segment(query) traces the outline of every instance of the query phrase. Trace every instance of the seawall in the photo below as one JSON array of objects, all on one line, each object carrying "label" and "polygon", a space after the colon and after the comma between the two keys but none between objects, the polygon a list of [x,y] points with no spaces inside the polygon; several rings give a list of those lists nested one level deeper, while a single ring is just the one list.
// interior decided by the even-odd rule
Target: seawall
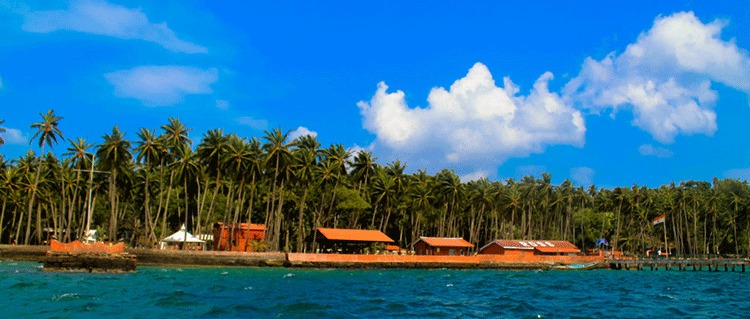
[{"label": "seawall", "polygon": [[[380,255],[316,254],[270,252],[258,253],[211,251],[195,251],[136,249],[125,249],[127,253],[137,256],[137,265],[157,266],[233,267],[287,267],[310,268],[409,268],[432,269],[440,268],[461,269],[549,269],[558,265],[597,262],[603,262],[605,258],[598,256],[526,256],[521,259],[516,256],[490,255],[455,256]],[[9,260],[43,262],[50,246],[0,245],[0,260]],[[604,262],[600,267],[606,267]]]}]

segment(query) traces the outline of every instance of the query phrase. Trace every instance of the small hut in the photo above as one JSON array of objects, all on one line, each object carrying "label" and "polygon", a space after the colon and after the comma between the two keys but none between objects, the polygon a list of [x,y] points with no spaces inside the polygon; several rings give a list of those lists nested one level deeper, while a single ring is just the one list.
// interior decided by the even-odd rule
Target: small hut
[{"label": "small hut", "polygon": [[199,239],[186,231],[185,225],[183,224],[180,230],[165,238],[160,242],[160,249],[180,249],[185,250],[189,249],[194,250],[204,250],[205,241]]},{"label": "small hut", "polygon": [[579,254],[580,250],[573,244],[567,241],[551,240],[495,240],[480,248],[479,254],[487,254],[510,255],[521,256],[529,254],[543,256],[569,255],[574,254]]},{"label": "small hut", "polygon": [[430,255],[453,256],[461,256],[468,255],[470,249],[474,249],[474,245],[460,237],[454,238],[426,237],[420,237],[413,245],[415,251],[417,255]]},{"label": "small hut", "polygon": [[395,242],[389,237],[381,231],[375,230],[344,229],[322,228],[318,228],[315,232],[314,239],[320,246],[320,252],[341,253],[362,253],[375,246],[382,246],[381,249],[374,248],[373,252],[377,252],[377,250],[385,250],[386,246]]},{"label": "small hut", "polygon": [[265,237],[265,231],[266,229],[264,224],[253,224],[245,223],[225,225],[220,222],[214,223],[213,246],[213,250],[230,251],[236,251],[249,252],[261,250]]}]

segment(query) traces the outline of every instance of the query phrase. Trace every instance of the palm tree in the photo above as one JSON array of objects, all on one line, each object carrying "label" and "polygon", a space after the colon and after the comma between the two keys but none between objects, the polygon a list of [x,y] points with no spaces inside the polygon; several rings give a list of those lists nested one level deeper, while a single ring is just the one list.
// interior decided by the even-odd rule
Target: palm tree
[{"label": "palm tree", "polygon": [[136,141],[136,146],[134,150],[137,154],[136,161],[143,164],[142,171],[144,179],[144,203],[143,203],[146,232],[149,246],[154,243],[157,239],[155,235],[155,227],[152,215],[150,184],[150,170],[158,163],[160,163],[167,151],[162,139],[158,138],[152,130],[141,128],[138,134],[140,140]]},{"label": "palm tree", "polygon": [[202,232],[202,224],[201,222],[203,214],[204,203],[209,186],[209,178],[214,177],[214,189],[206,216],[206,220],[210,219],[214,209],[214,205],[222,182],[223,160],[227,149],[228,137],[223,133],[223,129],[213,129],[204,134],[201,142],[197,148],[197,156],[202,166],[206,168],[207,172],[204,176],[204,195],[198,206],[198,232]]},{"label": "palm tree", "polygon": [[[88,151],[88,149],[94,146],[94,143],[87,143],[85,138],[77,138],[77,141],[69,140],[71,146],[67,148],[67,152],[63,154],[69,157],[72,166],[76,168],[76,179],[75,177],[76,189],[72,201],[75,206],[79,199],[81,174],[85,169],[86,165],[93,168],[93,154]],[[66,231],[66,240],[70,240],[71,232],[70,226],[72,222],[73,208],[68,215],[68,219]],[[85,164],[90,161],[90,166]],[[80,205],[76,206],[80,208]]]},{"label": "palm tree", "polygon": [[439,192],[443,198],[444,207],[445,209],[442,217],[440,223],[438,236],[446,236],[453,232],[448,225],[449,225],[450,221],[455,219],[456,211],[459,198],[462,197],[465,190],[465,185],[461,183],[459,176],[450,170],[444,169],[438,174],[439,186]]},{"label": "palm tree", "polygon": [[0,242],[2,242],[3,234],[5,227],[4,220],[7,206],[9,200],[11,201],[12,211],[13,211],[12,218],[13,225],[14,223],[15,225],[17,208],[16,210],[14,203],[17,199],[17,194],[19,185],[17,184],[18,176],[17,177],[18,167],[10,167],[2,170],[0,174],[0,196],[2,196],[2,207],[0,211]]},{"label": "palm tree", "polygon": [[[230,196],[227,199],[228,202],[234,202],[234,204],[228,203],[227,208],[228,213],[225,218],[231,217],[232,223],[238,223],[242,212],[246,194],[245,189],[245,185],[247,181],[247,177],[245,174],[251,170],[255,159],[255,155],[251,146],[246,140],[235,135],[230,135],[227,146],[227,151],[222,159],[222,164],[227,168],[227,172],[233,177],[230,181],[230,188],[229,192]],[[233,214],[228,212],[233,208],[234,210]]]},{"label": "palm tree", "polygon": [[40,114],[42,121],[31,124],[31,129],[37,129],[36,133],[32,136],[31,143],[36,139],[41,150],[41,154],[39,157],[39,164],[33,186],[31,189],[31,195],[29,200],[27,220],[27,227],[24,239],[24,244],[28,244],[29,242],[31,222],[30,224],[33,207],[35,203],[36,195],[39,184],[40,177],[42,169],[42,158],[44,157],[45,145],[52,147],[57,143],[57,139],[62,137],[62,132],[59,128],[59,121],[63,118],[54,114],[54,112],[51,108],[46,114]]},{"label": "palm tree", "polygon": [[[318,149],[320,145],[317,141],[316,137],[310,135],[306,135],[299,138],[296,142],[297,147],[293,152],[293,170],[295,178],[298,184],[302,189],[303,193],[298,202],[298,219],[297,242],[296,252],[303,252],[303,241],[306,234],[304,212],[306,208],[306,203],[313,177],[317,174],[317,157]],[[312,229],[318,226],[313,224]]]},{"label": "palm tree", "polygon": [[126,174],[132,159],[132,155],[130,150],[131,146],[130,142],[123,138],[125,134],[121,132],[117,126],[114,126],[112,132],[103,136],[103,142],[97,151],[96,156],[101,164],[103,169],[109,171],[109,186],[108,190],[110,203],[110,217],[108,233],[110,240],[117,240],[117,225],[118,221],[117,214],[118,210],[117,191],[117,186],[118,176]]},{"label": "palm tree", "polygon": [[[188,133],[191,129],[186,127],[178,118],[168,118],[169,123],[161,126],[161,128],[164,132],[162,136],[166,148],[169,152],[167,156],[166,166],[171,166],[172,162],[176,160],[178,156],[177,154],[184,146],[189,146],[193,143],[188,137]],[[166,203],[162,212],[162,225],[160,237],[166,236],[167,216],[169,213],[169,206],[171,198],[171,192],[174,186],[173,184],[176,171],[172,170],[171,169],[167,192]]]},{"label": "palm tree", "polygon": [[286,142],[289,132],[284,133],[282,129],[278,128],[271,131],[266,131],[263,138],[267,141],[263,146],[266,155],[265,162],[265,168],[273,170],[273,186],[269,202],[270,206],[267,205],[266,220],[266,226],[271,225],[271,229],[266,238],[270,238],[270,245],[271,249],[278,249],[280,236],[281,218],[281,211],[283,204],[284,181],[289,168],[289,161],[291,154],[289,148],[290,145]]},{"label": "palm tree", "polygon": [[334,174],[336,176],[328,212],[328,216],[331,216],[336,198],[336,193],[343,175],[344,177],[347,173],[347,169],[346,165],[350,156],[350,151],[346,150],[343,145],[339,144],[335,145],[331,145],[328,149],[323,150],[325,157],[324,161],[326,161],[330,163],[334,169]]},{"label": "palm tree", "polygon": [[192,141],[188,138],[188,134],[191,129],[186,127],[179,119],[175,118],[168,118],[169,123],[161,126],[164,131],[165,142],[167,147],[171,150],[178,147],[183,144],[191,145]]}]

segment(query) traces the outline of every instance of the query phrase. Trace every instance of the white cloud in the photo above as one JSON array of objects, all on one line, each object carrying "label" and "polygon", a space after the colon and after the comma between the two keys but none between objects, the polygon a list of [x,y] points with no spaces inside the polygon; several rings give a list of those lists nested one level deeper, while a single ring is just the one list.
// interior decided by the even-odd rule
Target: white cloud
[{"label": "white cloud", "polygon": [[362,147],[356,144],[355,145],[349,148],[348,149],[349,154],[350,152],[352,158],[356,157],[359,153],[363,152],[368,151],[372,153],[374,148],[374,145],[370,144],[370,145],[366,147]]},{"label": "white cloud", "polygon": [[750,181],[750,168],[746,168],[742,169],[731,169],[725,172],[725,178],[732,178],[740,180]]},{"label": "white cloud", "polygon": [[290,141],[296,140],[297,138],[308,135],[315,137],[317,137],[318,133],[314,131],[310,131],[307,127],[299,126],[298,128],[290,132],[288,139]]},{"label": "white cloud", "polygon": [[584,186],[592,185],[595,172],[594,170],[588,167],[578,167],[570,169],[571,180],[577,184],[577,185]]},{"label": "white cloud", "polygon": [[185,66],[142,66],[127,70],[116,71],[105,75],[106,79],[115,87],[115,96],[138,99],[147,106],[163,106],[174,105],[181,102],[185,95],[196,94],[207,94],[212,93],[211,85],[218,80],[218,73],[216,69],[201,69]]},{"label": "white cloud", "polygon": [[11,145],[11,144],[16,145],[23,145],[28,144],[29,139],[23,134],[20,130],[11,128],[6,128],[6,130],[4,133],[0,133],[6,144]]},{"label": "white cloud", "polygon": [[267,120],[260,119],[256,119],[248,116],[244,116],[236,119],[237,124],[248,126],[254,129],[259,130],[267,130],[269,126],[269,124]]},{"label": "white cloud", "polygon": [[166,23],[152,23],[140,9],[132,9],[98,0],[73,0],[68,10],[54,10],[29,12],[25,13],[25,19],[22,29],[29,32],[46,33],[62,30],[67,30],[107,36],[124,39],[138,39],[152,42],[172,51],[190,53],[207,53],[207,48],[179,39]]},{"label": "white cloud", "polygon": [[460,180],[465,183],[467,182],[480,180],[480,179],[484,178],[488,178],[489,176],[488,172],[483,170],[479,170],[479,171],[472,172],[467,174],[460,175]]},{"label": "white cloud", "polygon": [[562,144],[580,146],[584,144],[585,126],[582,114],[563,101],[558,94],[549,92],[547,84],[554,77],[548,72],[539,77],[530,93],[526,96],[518,95],[519,89],[506,76],[502,87],[497,87],[488,67],[477,62],[463,79],[456,80],[448,90],[441,87],[433,88],[427,98],[428,106],[411,108],[406,104],[404,91],[387,93],[388,86],[381,81],[375,94],[369,102],[362,101],[358,103],[363,119],[364,128],[376,135],[375,149],[389,153],[391,158],[398,158],[408,163],[413,168],[433,168],[437,170],[447,167],[454,167],[459,174],[481,171],[495,171],[497,166],[510,157],[522,157],[530,154],[543,152],[546,146]]},{"label": "white cloud", "polygon": [[639,147],[639,154],[646,156],[652,156],[660,158],[667,158],[672,157],[673,153],[671,150],[664,148],[654,146],[650,144],[644,144]]},{"label": "white cloud", "polygon": [[229,102],[225,100],[219,99],[217,100],[216,101],[216,107],[222,110],[227,110],[229,107]]},{"label": "white cloud", "polygon": [[711,87],[711,82],[718,82],[750,94],[750,59],[745,51],[738,48],[733,40],[725,41],[720,38],[721,29],[725,26],[725,22],[717,20],[707,24],[702,23],[692,12],[683,12],[664,17],[658,17],[650,30],[640,35],[635,43],[630,44],[622,54],[611,53],[600,61],[587,57],[579,75],[568,83],[564,90],[566,100],[571,100],[595,113],[611,109],[613,113],[624,107],[632,108],[634,125],[650,133],[658,142],[671,143],[677,135],[704,134],[710,136],[717,130],[716,117],[713,107],[718,95]]}]

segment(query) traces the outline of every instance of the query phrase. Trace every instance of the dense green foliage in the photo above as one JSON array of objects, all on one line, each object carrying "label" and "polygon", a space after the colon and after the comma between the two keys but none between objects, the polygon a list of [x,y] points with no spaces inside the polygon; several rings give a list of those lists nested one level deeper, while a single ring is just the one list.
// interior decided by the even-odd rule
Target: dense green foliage
[{"label": "dense green foliage", "polygon": [[[171,119],[157,131],[143,128],[132,141],[115,126],[111,133],[105,134],[98,146],[83,139],[71,139],[62,159],[49,152],[63,136],[58,125],[62,118],[50,111],[30,127],[38,131],[33,140],[42,148],[42,157],[31,151],[19,158],[10,160],[0,157],[0,243],[42,244],[47,230],[63,241],[81,238],[86,226],[89,197],[93,203],[92,228],[97,228],[110,240],[121,240],[132,246],[150,247],[184,223],[192,233],[209,233],[214,222],[249,222],[265,224],[267,229],[266,247],[271,250],[304,251],[312,249],[306,239],[316,227],[380,229],[407,248],[420,236],[461,236],[479,247],[495,239],[554,239],[569,240],[584,248],[592,248],[597,238],[606,237],[613,247],[631,253],[641,253],[644,247],[663,245],[664,225],[674,253],[687,254],[747,253],[750,246],[749,184],[731,179],[675,183],[657,188],[638,186],[604,189],[593,186],[583,189],[566,180],[559,185],[551,185],[551,175],[527,176],[520,180],[490,181],[486,179],[464,182],[451,170],[443,170],[432,176],[424,171],[406,175],[406,164],[396,161],[382,167],[368,151],[352,154],[341,145],[322,147],[315,137],[306,135],[290,142],[287,133],[280,129],[265,132],[263,137],[245,138],[216,129],[205,132],[197,146],[188,136],[190,129],[176,119]],[[665,224],[653,226],[650,220],[664,212],[668,218]]]}]

